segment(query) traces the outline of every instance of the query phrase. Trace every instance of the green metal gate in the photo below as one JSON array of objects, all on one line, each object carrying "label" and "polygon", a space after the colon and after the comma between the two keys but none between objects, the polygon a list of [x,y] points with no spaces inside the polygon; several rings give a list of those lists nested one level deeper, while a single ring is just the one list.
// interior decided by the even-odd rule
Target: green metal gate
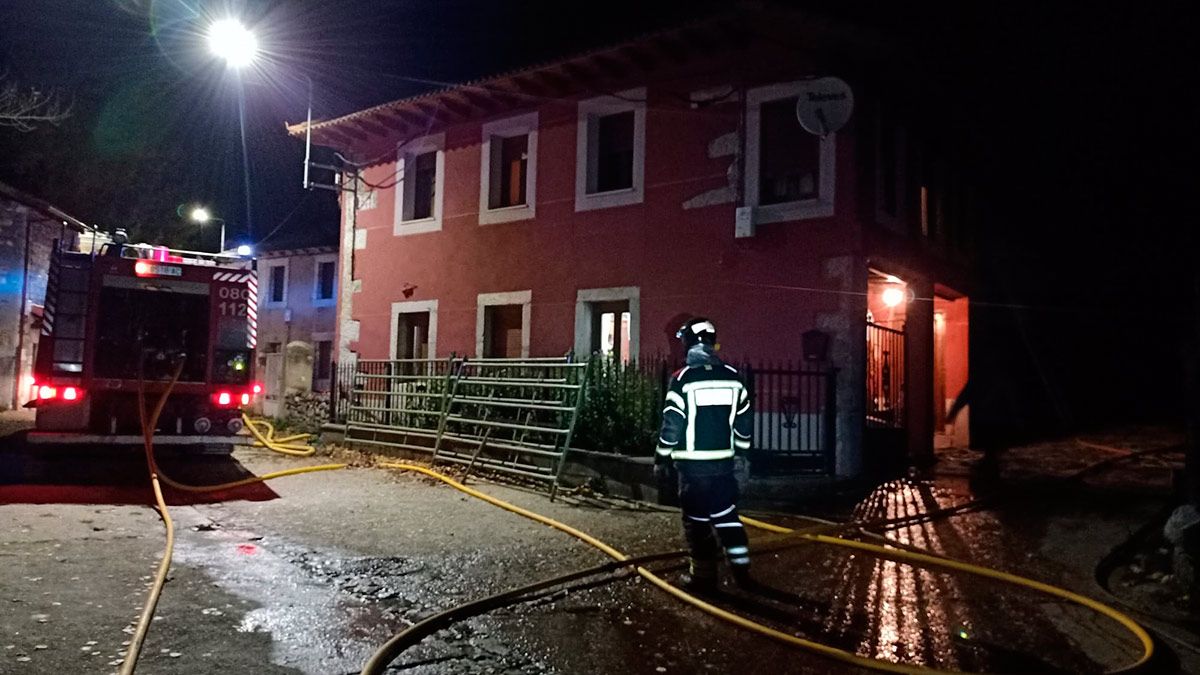
[{"label": "green metal gate", "polygon": [[360,361],[355,373],[347,421],[346,442],[430,453],[433,460],[480,468],[548,484],[553,498],[565,463],[585,389],[587,365],[564,358],[395,360],[389,361]]}]

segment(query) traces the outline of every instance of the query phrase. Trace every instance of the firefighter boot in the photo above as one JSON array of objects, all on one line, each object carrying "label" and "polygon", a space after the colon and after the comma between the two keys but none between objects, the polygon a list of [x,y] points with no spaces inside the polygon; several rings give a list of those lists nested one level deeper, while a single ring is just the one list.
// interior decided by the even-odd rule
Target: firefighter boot
[{"label": "firefighter boot", "polygon": [[748,564],[730,565],[731,575],[735,583],[740,589],[748,591],[753,591],[759,588],[759,584],[750,574],[750,568]]},{"label": "firefighter boot", "polygon": [[718,572],[716,560],[698,560],[693,557],[690,561],[688,573],[684,574],[681,579],[681,586],[690,592],[699,593],[713,593],[717,591],[718,585]]}]

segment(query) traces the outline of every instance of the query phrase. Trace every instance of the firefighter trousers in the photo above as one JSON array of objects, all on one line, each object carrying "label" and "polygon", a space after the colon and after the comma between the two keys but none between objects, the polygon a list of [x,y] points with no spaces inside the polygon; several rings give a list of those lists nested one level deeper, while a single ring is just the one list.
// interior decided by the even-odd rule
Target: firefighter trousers
[{"label": "firefighter trousers", "polygon": [[717,562],[723,549],[726,559],[735,572],[748,569],[749,563],[748,537],[736,511],[737,484],[731,459],[712,461],[676,461],[679,478],[679,495],[684,533],[691,552],[693,574],[697,576],[715,576]]}]

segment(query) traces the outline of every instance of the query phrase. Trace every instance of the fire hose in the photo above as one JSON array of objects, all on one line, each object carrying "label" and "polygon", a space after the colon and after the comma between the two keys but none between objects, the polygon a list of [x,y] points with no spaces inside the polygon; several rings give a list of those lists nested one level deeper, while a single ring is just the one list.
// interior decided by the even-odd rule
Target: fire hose
[{"label": "fire hose", "polygon": [[[569,534],[608,555],[614,562],[605,566],[532,585],[539,588],[617,568],[635,565],[636,574],[666,593],[714,617],[766,637],[851,665],[878,671],[922,675],[953,672],[871,658],[813,640],[791,635],[721,608],[680,589],[641,565],[643,559],[634,559],[596,537],[561,522],[481,492],[439,472],[417,464],[385,462],[378,466],[426,475],[482,501]],[[969,574],[1027,588],[1089,608],[1117,622],[1138,640],[1143,652],[1134,662],[1109,671],[1115,673],[1129,672],[1144,666],[1154,656],[1154,641],[1137,622],[1110,606],[1071,591],[1009,573],[927,553],[833,536],[822,532],[860,528],[863,523],[837,523],[799,531],[742,516],[744,524],[765,531],[795,537],[806,542],[837,546],[892,560]],[[167,531],[167,544],[160,567],[120,674],[131,675],[169,569],[175,531],[159,486],[159,480],[177,489],[196,492],[219,491],[296,474],[347,468],[345,464],[328,464],[280,471],[218,485],[188,486],[172,480],[159,472],[153,456],[153,430],[174,378],[147,421],[139,389],[139,410],[142,414],[145,449],[158,508]],[[437,630],[446,623],[529,593],[531,587],[524,587],[453,609],[449,617],[438,615],[392,638],[373,655],[362,671],[363,675],[379,675],[412,641]],[[316,449],[298,442],[307,434],[275,439],[272,424],[245,417],[246,427],[255,439],[255,445],[292,456],[311,456]],[[674,554],[657,554],[646,559],[667,559]]]}]

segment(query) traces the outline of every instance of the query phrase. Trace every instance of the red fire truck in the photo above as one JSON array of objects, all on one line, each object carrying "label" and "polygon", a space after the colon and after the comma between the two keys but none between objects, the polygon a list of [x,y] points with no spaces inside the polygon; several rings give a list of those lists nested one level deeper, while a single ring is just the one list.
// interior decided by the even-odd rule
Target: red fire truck
[{"label": "red fire truck", "polygon": [[180,374],[161,415],[156,433],[157,444],[231,448],[234,435],[242,429],[241,407],[250,405],[262,388],[254,382],[253,352],[256,344],[257,280],[250,259],[111,242],[92,252],[56,251],[51,260],[41,334],[34,368],[33,403],[36,407],[36,427],[28,437],[31,443],[133,445],[142,442],[137,399],[139,384],[143,386],[149,406],[157,399],[182,361]]}]

